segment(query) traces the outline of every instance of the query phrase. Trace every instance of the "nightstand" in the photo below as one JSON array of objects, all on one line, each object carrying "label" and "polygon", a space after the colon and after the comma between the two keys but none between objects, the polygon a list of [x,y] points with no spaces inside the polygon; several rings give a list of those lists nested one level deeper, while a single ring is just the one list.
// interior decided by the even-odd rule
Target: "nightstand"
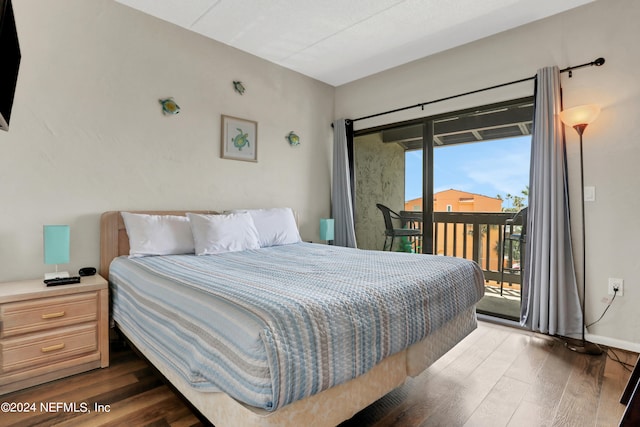
[{"label": "nightstand", "polygon": [[99,275],[82,277],[81,283],[48,287],[43,283],[43,279],[0,283],[0,395],[96,368],[109,365],[108,314],[108,282]]}]

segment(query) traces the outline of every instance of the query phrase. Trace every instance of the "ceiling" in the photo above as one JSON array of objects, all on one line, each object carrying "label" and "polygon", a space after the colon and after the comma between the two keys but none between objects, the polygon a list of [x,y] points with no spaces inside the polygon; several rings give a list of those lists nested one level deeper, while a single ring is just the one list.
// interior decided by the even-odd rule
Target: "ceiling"
[{"label": "ceiling", "polygon": [[596,0],[350,0],[115,0],[138,10],[334,86],[338,86],[399,65],[553,15]]}]

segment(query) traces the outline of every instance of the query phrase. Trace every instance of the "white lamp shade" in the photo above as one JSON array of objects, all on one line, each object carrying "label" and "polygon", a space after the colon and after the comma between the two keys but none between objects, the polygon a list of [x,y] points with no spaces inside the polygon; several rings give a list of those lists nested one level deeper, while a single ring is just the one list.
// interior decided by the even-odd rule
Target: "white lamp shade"
[{"label": "white lamp shade", "polygon": [[598,116],[600,112],[600,106],[593,104],[588,105],[583,105],[563,110],[559,115],[562,122],[569,126],[573,127],[579,125],[587,125],[593,122]]}]

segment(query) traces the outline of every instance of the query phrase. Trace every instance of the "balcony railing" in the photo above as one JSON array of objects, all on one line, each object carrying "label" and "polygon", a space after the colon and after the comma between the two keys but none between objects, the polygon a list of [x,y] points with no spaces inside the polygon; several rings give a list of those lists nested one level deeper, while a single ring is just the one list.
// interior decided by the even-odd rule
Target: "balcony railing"
[{"label": "balcony railing", "polygon": [[[483,269],[486,280],[499,282],[502,278],[505,283],[521,284],[520,267],[520,251],[519,242],[508,239],[509,233],[519,233],[522,223],[520,218],[513,221],[514,229],[505,228],[506,220],[514,218],[514,212],[499,213],[495,212],[433,212],[433,253],[437,254],[464,258],[476,261]],[[422,212],[406,212],[416,218],[421,217]],[[506,244],[504,240],[507,235]]]}]

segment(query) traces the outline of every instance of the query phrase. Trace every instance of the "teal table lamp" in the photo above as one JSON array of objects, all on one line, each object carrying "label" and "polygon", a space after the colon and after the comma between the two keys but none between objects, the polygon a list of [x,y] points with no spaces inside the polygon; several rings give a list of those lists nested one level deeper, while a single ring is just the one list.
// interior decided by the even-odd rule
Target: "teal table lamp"
[{"label": "teal table lamp", "polygon": [[330,219],[322,218],[320,221],[320,239],[328,242],[334,240],[334,219]]},{"label": "teal table lamp", "polygon": [[68,264],[70,261],[70,225],[43,225],[44,263],[48,265],[55,265],[56,272],[50,273],[45,273],[45,279],[49,279],[65,277],[69,277],[69,273],[65,271],[63,272],[58,272],[58,264]]}]

